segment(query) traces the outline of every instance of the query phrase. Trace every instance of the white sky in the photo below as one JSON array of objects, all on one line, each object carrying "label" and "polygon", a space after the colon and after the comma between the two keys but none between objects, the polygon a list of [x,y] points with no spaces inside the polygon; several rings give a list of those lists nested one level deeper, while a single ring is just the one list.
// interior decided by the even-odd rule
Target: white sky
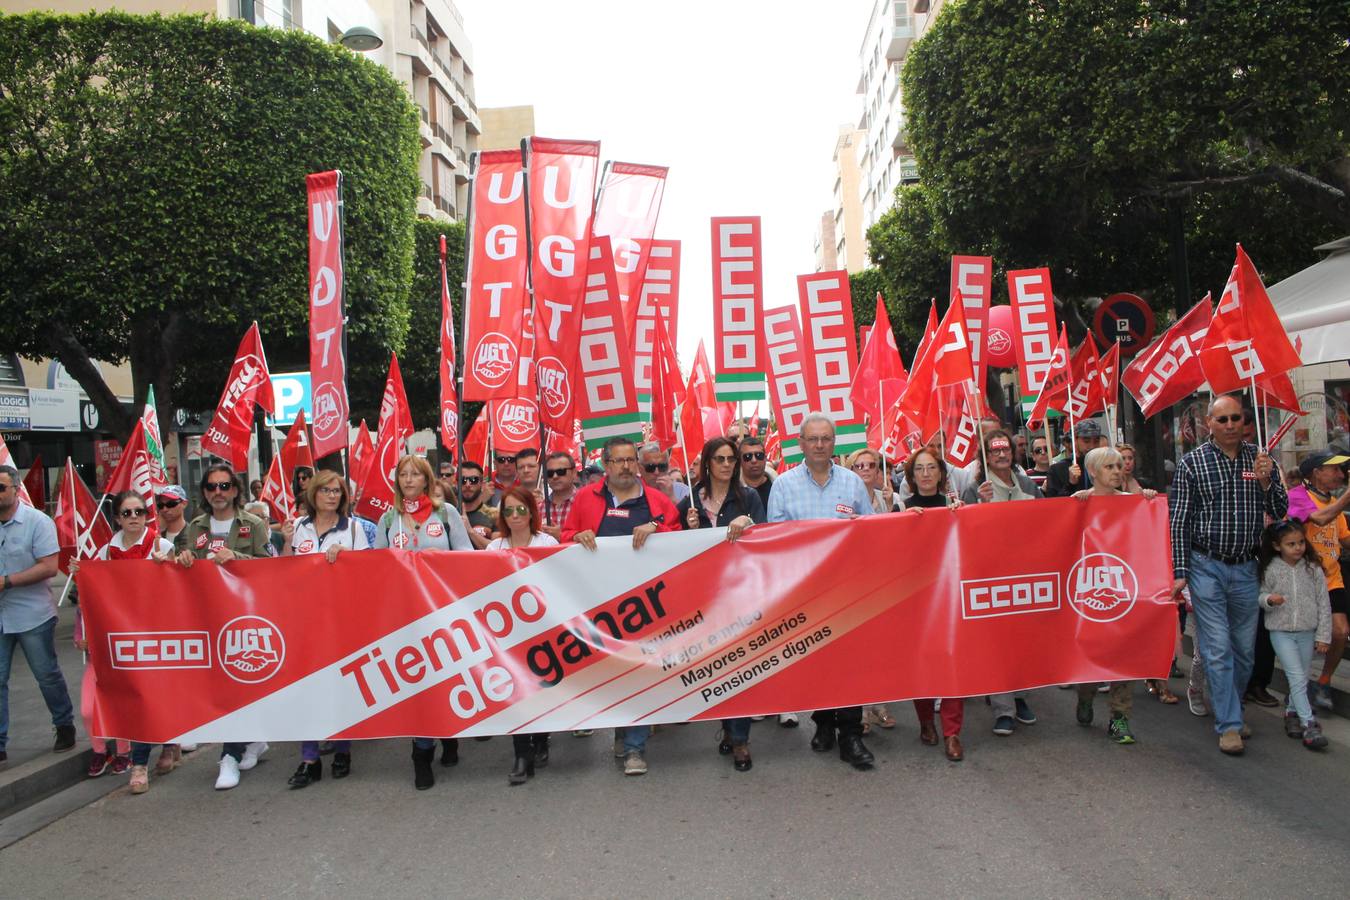
[{"label": "white sky", "polygon": [[760,215],[762,223],[766,307],[796,303],[796,275],[815,271],[813,236],[822,212],[833,207],[833,149],[840,124],[857,121],[861,111],[858,52],[873,0],[764,2],[739,0],[657,3],[646,0],[571,2],[532,0],[456,0],[473,50],[476,101],[480,107],[532,105],[539,136],[601,140],[601,158],[671,167],[656,236],[682,240],[679,354],[687,367],[702,336],[713,363],[709,219],[714,216]]}]

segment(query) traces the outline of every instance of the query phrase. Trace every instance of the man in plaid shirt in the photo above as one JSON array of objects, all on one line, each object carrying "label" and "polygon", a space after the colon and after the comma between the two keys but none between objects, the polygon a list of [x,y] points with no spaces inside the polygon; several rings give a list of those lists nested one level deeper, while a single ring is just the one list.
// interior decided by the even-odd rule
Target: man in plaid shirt
[{"label": "man in plaid shirt", "polygon": [[560,541],[561,527],[566,520],[574,501],[577,476],[576,462],[569,453],[559,451],[549,454],[545,463],[545,474],[548,493],[544,503],[545,523],[540,527],[544,531]]},{"label": "man in plaid shirt", "polygon": [[1196,638],[1210,686],[1220,751],[1234,756],[1243,753],[1243,738],[1251,734],[1243,721],[1241,698],[1252,669],[1259,610],[1256,553],[1267,515],[1279,520],[1288,510],[1288,495],[1273,471],[1272,459],[1261,447],[1242,441],[1243,413],[1240,402],[1232,396],[1219,396],[1211,402],[1206,419],[1211,439],[1181,459],[1172,484],[1169,508],[1175,600],[1188,587],[1196,621]]}]

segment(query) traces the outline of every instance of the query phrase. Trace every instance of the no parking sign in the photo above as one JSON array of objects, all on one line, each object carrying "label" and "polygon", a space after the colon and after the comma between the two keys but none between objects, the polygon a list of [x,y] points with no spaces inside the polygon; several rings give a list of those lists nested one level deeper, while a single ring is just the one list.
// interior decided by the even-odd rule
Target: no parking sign
[{"label": "no parking sign", "polygon": [[312,418],[311,376],[308,371],[292,373],[272,373],[270,378],[275,400],[275,416],[268,416],[265,423],[270,427],[279,427],[292,425],[302,409],[308,421]]},{"label": "no parking sign", "polygon": [[1107,348],[1119,340],[1122,354],[1134,353],[1146,346],[1153,338],[1156,330],[1156,317],[1146,301],[1136,295],[1125,293],[1118,293],[1105,298],[1097,309],[1093,321],[1094,336]]}]

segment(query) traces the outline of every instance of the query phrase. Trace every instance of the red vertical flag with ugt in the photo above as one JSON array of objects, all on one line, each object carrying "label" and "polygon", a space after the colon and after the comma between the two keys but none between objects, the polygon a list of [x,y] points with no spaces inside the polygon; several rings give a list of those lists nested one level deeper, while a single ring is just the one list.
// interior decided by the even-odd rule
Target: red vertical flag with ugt
[{"label": "red vertical flag with ugt", "polygon": [[269,372],[257,324],[255,321],[242,340],[212,422],[202,439],[203,450],[229,461],[236,470],[246,469],[248,462],[248,453],[253,427],[255,407],[259,405],[270,414],[275,411],[275,405]]},{"label": "red vertical flag with ugt", "polygon": [[441,308],[442,314],[440,368],[440,425],[442,442],[453,459],[458,459],[459,427],[459,403],[455,382],[456,356],[453,308],[449,290],[446,261],[447,249],[445,236],[441,235],[439,241],[441,288]]},{"label": "red vertical flag with ugt", "polygon": [[347,391],[344,335],[345,297],[344,290],[341,173],[337,170],[306,175],[308,203],[310,338],[310,364],[314,442],[314,455],[321,457],[347,448],[349,405]]}]

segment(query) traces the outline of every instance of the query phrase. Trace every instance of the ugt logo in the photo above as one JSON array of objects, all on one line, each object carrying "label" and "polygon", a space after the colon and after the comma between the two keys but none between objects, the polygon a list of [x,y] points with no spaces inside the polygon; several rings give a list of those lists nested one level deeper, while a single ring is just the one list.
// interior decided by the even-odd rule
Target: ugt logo
[{"label": "ugt logo", "polygon": [[220,631],[217,642],[217,655],[224,672],[235,680],[247,684],[260,683],[269,679],[277,673],[284,662],[285,644],[283,635],[274,623],[260,616],[246,615],[231,620]]},{"label": "ugt logo", "polygon": [[1122,618],[1131,610],[1138,596],[1138,583],[1134,572],[1122,558],[1106,553],[1093,553],[1081,558],[1069,572],[1065,590],[1070,606],[1083,618],[1093,622],[1106,623]]},{"label": "ugt logo", "polygon": [[496,332],[489,332],[481,338],[475,349],[472,368],[474,376],[484,385],[490,388],[498,388],[506,384],[507,380],[516,370],[517,354],[514,342],[504,335]]}]

